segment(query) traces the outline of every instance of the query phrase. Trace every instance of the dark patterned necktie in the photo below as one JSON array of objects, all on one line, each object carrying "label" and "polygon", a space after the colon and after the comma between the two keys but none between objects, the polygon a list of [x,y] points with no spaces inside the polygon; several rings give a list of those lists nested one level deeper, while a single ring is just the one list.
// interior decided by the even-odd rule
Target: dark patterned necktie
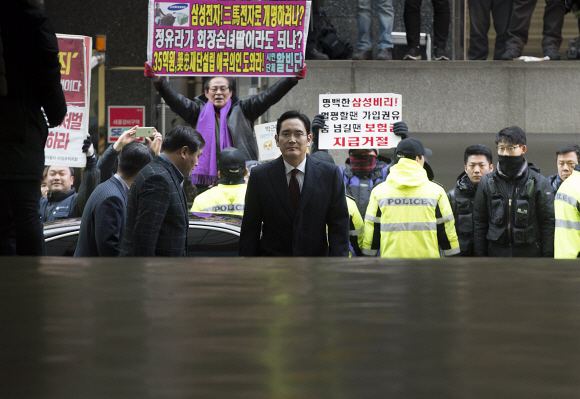
[{"label": "dark patterned necktie", "polygon": [[300,190],[298,181],[296,176],[299,170],[298,169],[294,169],[291,171],[291,175],[292,174],[290,179],[289,186],[290,199],[294,212],[297,210],[300,196]]}]

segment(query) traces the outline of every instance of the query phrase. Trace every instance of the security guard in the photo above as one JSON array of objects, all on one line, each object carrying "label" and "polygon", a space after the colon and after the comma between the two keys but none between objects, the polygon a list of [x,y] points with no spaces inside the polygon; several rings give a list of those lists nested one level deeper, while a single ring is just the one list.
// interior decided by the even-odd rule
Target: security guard
[{"label": "security guard", "polygon": [[380,248],[380,257],[393,258],[440,258],[440,247],[446,256],[458,255],[460,250],[454,223],[454,219],[447,195],[443,188],[436,183],[429,181],[424,165],[425,161],[425,150],[420,140],[413,138],[407,138],[399,142],[395,152],[397,163],[390,168],[390,173],[385,181],[373,189],[365,217],[364,238],[362,251],[364,255],[375,256]]},{"label": "security guard", "polygon": [[580,165],[576,165],[572,173],[567,179],[563,181],[555,195],[554,205],[555,211],[555,229],[554,252],[554,257],[558,259],[573,258],[578,258],[580,251]]},{"label": "security guard", "polygon": [[198,213],[231,214],[242,216],[244,211],[245,196],[247,187],[245,183],[244,177],[247,173],[244,157],[240,151],[232,147],[226,147],[220,152],[218,160],[218,185],[207,190],[195,197],[191,212]]}]

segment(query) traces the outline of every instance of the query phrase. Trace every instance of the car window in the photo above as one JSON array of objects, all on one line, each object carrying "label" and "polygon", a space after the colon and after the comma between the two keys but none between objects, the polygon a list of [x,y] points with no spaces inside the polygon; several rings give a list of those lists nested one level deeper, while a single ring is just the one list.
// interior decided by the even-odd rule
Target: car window
[{"label": "car window", "polygon": [[46,243],[46,250],[48,256],[67,256],[71,257],[73,256],[77,246],[78,236],[78,231],[76,232],[68,233],[60,235],[61,236],[51,237]]},{"label": "car window", "polygon": [[187,252],[187,256],[203,256],[212,257],[217,256],[221,257],[228,256],[238,256],[239,240],[239,235],[235,232],[219,228],[200,226],[190,226],[188,234]]}]

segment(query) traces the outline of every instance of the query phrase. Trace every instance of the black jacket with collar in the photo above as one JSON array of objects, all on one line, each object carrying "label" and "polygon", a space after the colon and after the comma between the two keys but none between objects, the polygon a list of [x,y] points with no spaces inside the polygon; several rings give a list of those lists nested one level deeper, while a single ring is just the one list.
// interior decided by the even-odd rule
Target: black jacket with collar
[{"label": "black jacket with collar", "polygon": [[455,226],[460,246],[461,256],[474,256],[473,229],[473,206],[475,198],[477,186],[472,183],[465,171],[458,176],[456,186],[447,193],[455,220]]},{"label": "black jacket with collar", "polygon": [[121,248],[120,256],[186,256],[187,237],[189,225],[189,221],[186,196],[182,186],[183,178],[172,162],[158,155],[138,173],[131,186],[127,205],[125,231]]},{"label": "black jacket with collar", "polygon": [[512,179],[502,173],[498,163],[496,170],[483,176],[478,186],[473,209],[474,229],[474,256],[519,257],[553,257],[554,251],[554,194],[548,179],[539,173],[539,169],[526,161],[518,174]]},{"label": "black jacket with collar", "polygon": [[41,222],[44,223],[82,216],[86,204],[92,193],[100,183],[100,172],[96,165],[97,165],[95,157],[87,158],[87,163],[83,173],[81,184],[78,193],[75,192],[74,187],[70,190],[66,192],[53,193],[49,192],[47,198],[40,198],[40,214]]}]

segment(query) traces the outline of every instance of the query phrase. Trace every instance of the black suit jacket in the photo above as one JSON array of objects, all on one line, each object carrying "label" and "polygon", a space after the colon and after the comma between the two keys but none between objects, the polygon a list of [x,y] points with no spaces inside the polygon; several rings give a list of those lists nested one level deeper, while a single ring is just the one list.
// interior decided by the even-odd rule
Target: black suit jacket
[{"label": "black suit jacket", "polygon": [[344,184],[339,168],[332,164],[320,161],[307,155],[306,162],[305,177],[296,214],[292,209],[284,165],[282,157],[254,168],[251,173],[246,194],[245,207],[241,230],[239,252],[243,256],[349,256],[349,215],[346,201]]},{"label": "black suit jacket", "polygon": [[58,57],[59,51],[57,39],[50,19],[44,10],[30,5],[26,1],[2,2],[0,10],[0,29],[8,94],[0,97],[0,179],[38,180],[42,179],[45,160],[44,151],[48,133],[46,118],[51,126],[60,125],[67,112],[67,106],[61,84],[61,65]]},{"label": "black suit jacket", "polygon": [[78,242],[74,256],[79,257],[102,256],[118,256],[120,251],[125,227],[127,196],[123,184],[114,176],[97,187],[91,195],[87,203],[83,212]]},{"label": "black suit jacket", "polygon": [[121,256],[185,256],[189,221],[186,197],[180,181],[180,177],[171,162],[158,156],[141,170],[133,182],[131,186],[127,207],[127,219],[125,233],[121,252]]}]

